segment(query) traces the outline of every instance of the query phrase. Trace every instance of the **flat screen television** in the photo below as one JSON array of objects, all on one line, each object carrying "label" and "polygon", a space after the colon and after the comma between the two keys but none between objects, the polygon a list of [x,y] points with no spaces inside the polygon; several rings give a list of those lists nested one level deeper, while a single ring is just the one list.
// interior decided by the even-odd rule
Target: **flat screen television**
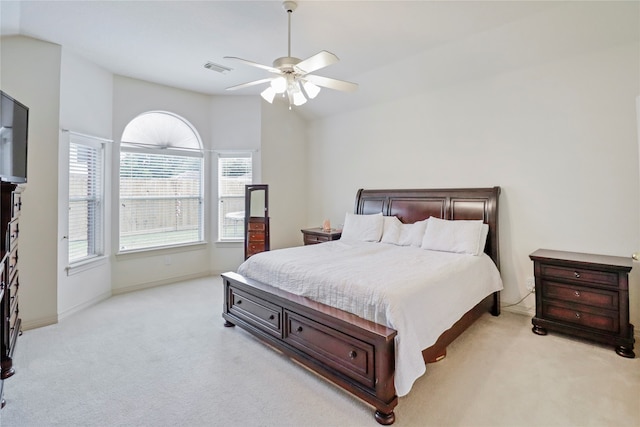
[{"label": "flat screen television", "polygon": [[28,123],[29,109],[24,105],[5,93],[0,91],[1,98],[0,103],[0,181],[16,183],[23,183],[27,181],[27,153],[28,131]]}]

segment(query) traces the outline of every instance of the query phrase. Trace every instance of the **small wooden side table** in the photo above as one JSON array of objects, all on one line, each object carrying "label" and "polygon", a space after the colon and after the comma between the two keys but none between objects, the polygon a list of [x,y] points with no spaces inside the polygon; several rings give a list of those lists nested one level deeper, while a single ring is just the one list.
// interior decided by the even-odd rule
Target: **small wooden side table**
[{"label": "small wooden side table", "polygon": [[634,326],[629,321],[628,274],[632,268],[632,262],[629,258],[539,249],[530,255],[534,265],[536,304],[536,315],[532,320],[533,332],[539,335],[546,335],[549,330],[596,341],[614,346],[618,355],[629,358],[634,358]]},{"label": "small wooden side table", "polygon": [[340,239],[342,231],[341,229],[332,229],[328,231],[323,230],[320,226],[315,228],[302,229],[303,239],[305,245],[316,244]]}]

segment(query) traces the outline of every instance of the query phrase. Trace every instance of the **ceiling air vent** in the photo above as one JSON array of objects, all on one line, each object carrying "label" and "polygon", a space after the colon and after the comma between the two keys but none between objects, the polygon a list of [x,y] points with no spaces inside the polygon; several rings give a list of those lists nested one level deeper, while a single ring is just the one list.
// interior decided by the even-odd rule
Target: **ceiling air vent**
[{"label": "ceiling air vent", "polygon": [[226,74],[233,69],[212,62],[208,62],[204,64],[204,68],[224,74]]}]

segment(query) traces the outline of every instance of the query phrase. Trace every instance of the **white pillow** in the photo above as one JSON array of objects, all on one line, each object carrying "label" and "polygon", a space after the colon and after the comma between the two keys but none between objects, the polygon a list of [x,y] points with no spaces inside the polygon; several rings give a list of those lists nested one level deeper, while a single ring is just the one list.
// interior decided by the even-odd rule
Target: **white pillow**
[{"label": "white pillow", "polygon": [[427,220],[419,221],[412,224],[403,224],[397,217],[393,216],[394,217],[384,217],[384,224],[381,242],[386,243],[403,246],[409,246],[420,247],[427,224]]},{"label": "white pillow", "polygon": [[401,226],[403,225],[401,221],[396,217],[394,216],[383,216],[383,231],[381,239],[381,242],[386,243],[397,245],[399,239]]},{"label": "white pillow", "polygon": [[483,252],[484,246],[482,238],[483,234],[485,243],[488,230],[488,226],[483,230],[483,220],[445,220],[433,217],[429,217],[428,225],[420,248],[441,251],[478,255]]},{"label": "white pillow", "polygon": [[383,225],[383,218],[382,213],[367,215],[359,215],[346,212],[346,214],[342,232],[341,239],[348,240],[366,241],[379,242],[382,235]]},{"label": "white pillow", "polygon": [[409,246],[420,247],[422,243],[425,232],[428,225],[428,220],[427,219],[410,224],[402,224],[398,241],[399,246]]},{"label": "white pillow", "polygon": [[479,252],[475,255],[479,255],[485,251],[487,237],[488,237],[489,228],[488,224],[483,223],[481,226],[481,232],[480,236],[479,245],[478,244]]}]

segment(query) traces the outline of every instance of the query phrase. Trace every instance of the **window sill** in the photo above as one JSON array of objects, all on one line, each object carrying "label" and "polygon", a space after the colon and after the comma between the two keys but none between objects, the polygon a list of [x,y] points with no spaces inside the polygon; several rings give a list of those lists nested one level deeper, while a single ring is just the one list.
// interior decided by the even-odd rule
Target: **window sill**
[{"label": "window sill", "polygon": [[81,273],[106,264],[107,260],[106,256],[102,255],[102,256],[92,258],[75,263],[66,267],[65,269],[68,277],[70,276]]},{"label": "window sill", "polygon": [[240,244],[240,245],[244,243],[244,239],[229,239],[225,240],[217,240],[215,243],[218,245],[226,245],[228,244],[232,245],[236,245]]},{"label": "window sill", "polygon": [[207,244],[206,240],[201,242],[180,245],[166,246],[142,249],[137,249],[121,251],[115,254],[116,258],[130,258],[154,256],[166,254],[170,254],[184,252],[206,249]]}]

